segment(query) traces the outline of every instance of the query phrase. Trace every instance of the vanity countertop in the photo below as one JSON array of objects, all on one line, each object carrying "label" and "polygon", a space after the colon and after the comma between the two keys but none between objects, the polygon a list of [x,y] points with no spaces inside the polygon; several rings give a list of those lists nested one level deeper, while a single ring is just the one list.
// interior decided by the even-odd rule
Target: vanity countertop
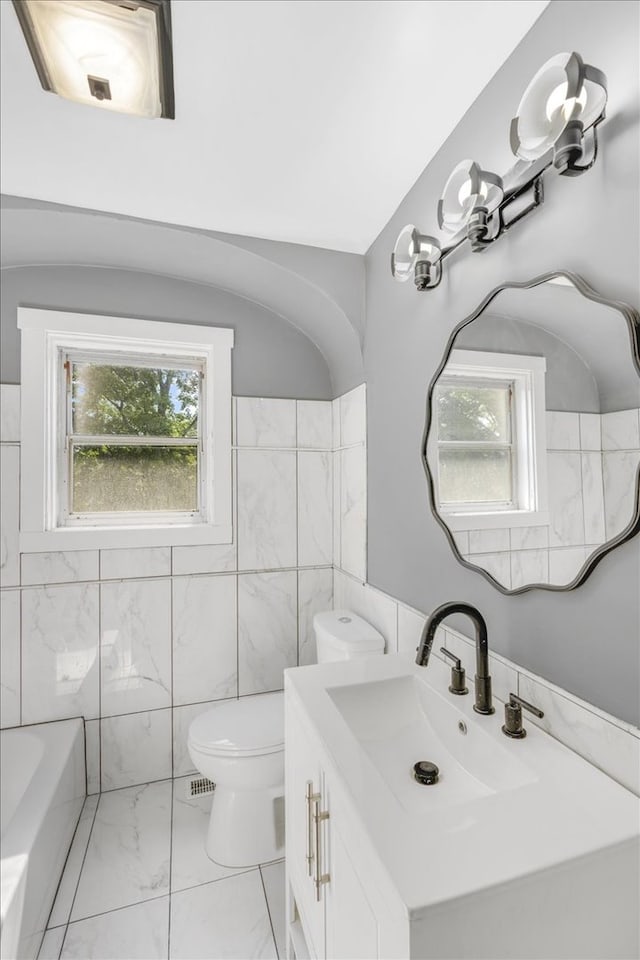
[{"label": "vanity countertop", "polygon": [[[394,654],[290,669],[285,672],[285,691],[305,715],[324,748],[349,805],[383,869],[410,913],[512,881],[623,845],[637,856],[640,838],[640,799],[523,717],[527,738],[512,741],[501,732],[504,716],[503,703],[494,697],[495,715],[481,716],[473,711],[473,679],[468,679],[469,695],[456,697],[448,693],[449,668],[433,658],[426,669]],[[440,781],[434,786],[418,785],[411,774],[414,761],[434,761],[440,769]]]}]

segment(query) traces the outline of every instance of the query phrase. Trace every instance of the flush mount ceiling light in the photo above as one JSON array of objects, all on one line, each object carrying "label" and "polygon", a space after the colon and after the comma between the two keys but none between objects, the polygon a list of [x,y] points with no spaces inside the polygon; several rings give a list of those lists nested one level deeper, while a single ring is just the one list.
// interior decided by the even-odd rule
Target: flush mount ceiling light
[{"label": "flush mount ceiling light", "polygon": [[398,237],[391,258],[391,267],[393,276],[400,281],[405,283],[412,275],[418,289],[423,290],[438,284],[440,280],[441,269],[440,264],[441,250],[438,241],[429,236],[422,235],[412,223],[403,228]]},{"label": "flush mount ceiling light", "polygon": [[[604,119],[607,99],[607,82],[604,73],[583,61],[578,53],[560,53],[546,62],[527,87],[511,125],[510,137],[512,150],[519,159],[503,176],[483,170],[473,160],[464,160],[455,167],[445,185],[437,210],[438,223],[441,229],[451,235],[447,243],[441,245],[437,239],[420,234],[413,225],[405,226],[399,235],[391,259],[392,276],[399,281],[406,281],[412,274],[418,290],[432,289],[440,282],[444,259],[468,239],[473,252],[484,250],[512,226],[539,206],[543,200],[543,174],[550,166],[563,176],[577,176],[590,169],[597,158],[597,126]],[[585,149],[585,134],[589,134],[589,147]]]},{"label": "flush mount ceiling light", "polygon": [[554,165],[561,171],[580,160],[583,152],[582,145],[584,133],[595,126],[596,122],[603,117],[607,99],[606,78],[601,71],[583,62],[576,52],[558,54],[547,61],[530,82],[520,102],[516,116],[511,122],[511,146],[515,155],[527,161],[536,160],[552,148],[554,152]]},{"label": "flush mount ceiling light", "polygon": [[42,87],[67,99],[113,111],[154,118],[174,118],[174,109],[170,5],[169,0],[12,0]]}]

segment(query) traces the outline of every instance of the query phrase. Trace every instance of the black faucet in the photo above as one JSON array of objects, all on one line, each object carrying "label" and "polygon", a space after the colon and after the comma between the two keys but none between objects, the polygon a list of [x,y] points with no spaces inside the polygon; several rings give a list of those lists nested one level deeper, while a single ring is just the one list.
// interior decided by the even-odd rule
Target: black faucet
[{"label": "black faucet", "polygon": [[427,666],[437,628],[445,618],[453,614],[460,613],[467,615],[474,623],[476,635],[476,658],[475,697],[474,710],[479,713],[489,715],[495,712],[492,702],[491,685],[491,678],[489,674],[487,629],[485,620],[478,610],[471,605],[463,602],[448,602],[435,609],[428,619],[423,630],[416,658],[416,663],[421,666]]}]

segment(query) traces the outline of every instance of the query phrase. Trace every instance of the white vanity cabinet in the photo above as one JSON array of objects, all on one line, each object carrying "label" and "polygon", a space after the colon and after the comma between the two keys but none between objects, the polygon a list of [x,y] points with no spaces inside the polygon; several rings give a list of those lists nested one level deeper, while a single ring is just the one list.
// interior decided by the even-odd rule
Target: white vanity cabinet
[{"label": "white vanity cabinet", "polygon": [[370,848],[342,797],[338,779],[317,735],[310,729],[303,713],[289,695],[285,708],[286,749],[285,759],[286,832],[289,959],[370,960],[400,958],[408,955],[408,936],[406,912],[392,889],[376,873],[375,864],[371,862]]},{"label": "white vanity cabinet", "polygon": [[[640,805],[637,798],[531,724],[525,741],[508,740],[502,733],[501,703],[493,717],[474,714],[472,698],[452,698],[448,692],[449,670],[435,662],[428,673],[397,657],[386,656],[291,669],[285,673],[285,755],[287,938],[288,960],[441,960],[464,957],[479,960],[638,958],[639,846]],[[439,786],[421,787],[411,776],[416,759],[430,759],[440,767]]]},{"label": "white vanity cabinet", "polygon": [[[367,960],[378,957],[378,922],[373,908],[368,899],[366,885],[359,875],[349,854],[348,824],[340,816],[340,808],[337,804],[335,818],[327,823],[329,857],[327,863],[330,878],[326,886],[326,899],[325,942],[327,958],[351,958],[355,960]],[[327,789],[327,808],[331,810],[332,804],[331,790]]]}]

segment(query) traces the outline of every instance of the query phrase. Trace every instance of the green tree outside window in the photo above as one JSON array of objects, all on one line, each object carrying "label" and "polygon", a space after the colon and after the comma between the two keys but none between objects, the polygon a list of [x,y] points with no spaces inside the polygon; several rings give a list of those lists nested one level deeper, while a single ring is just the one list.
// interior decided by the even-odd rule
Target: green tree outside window
[{"label": "green tree outside window", "polygon": [[73,478],[70,509],[72,513],[134,512],[144,511],[196,511],[198,507],[198,468],[200,369],[120,365],[72,361],[70,370],[72,455]]}]

